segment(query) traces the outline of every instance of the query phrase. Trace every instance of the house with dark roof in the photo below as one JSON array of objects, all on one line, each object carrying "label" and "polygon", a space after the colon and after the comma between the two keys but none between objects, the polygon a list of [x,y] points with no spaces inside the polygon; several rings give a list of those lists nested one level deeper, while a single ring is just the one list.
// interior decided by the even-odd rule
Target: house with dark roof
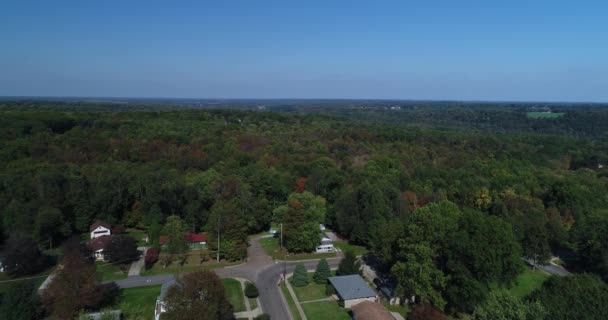
[{"label": "house with dark roof", "polygon": [[382,304],[374,302],[368,301],[364,301],[355,305],[351,308],[353,320],[395,320],[395,318]]},{"label": "house with dark roof", "polygon": [[159,320],[162,313],[166,312],[166,306],[164,302],[166,296],[167,296],[169,289],[173,286],[177,284],[177,283],[174,279],[164,283],[161,287],[161,290],[159,295],[156,301],[155,312],[155,320]]},{"label": "house with dark roof", "polygon": [[335,289],[341,304],[347,309],[364,301],[368,301],[375,302],[378,298],[377,294],[364,280],[359,274],[355,275],[337,276],[328,278],[328,280]]},{"label": "house with dark roof", "polygon": [[[188,233],[184,235],[184,238],[187,244],[192,248],[192,247],[196,247],[198,245],[205,245],[207,242],[207,234],[203,232],[198,234],[192,233]],[[167,244],[169,240],[169,236],[160,236],[159,240],[159,244],[162,246]]]}]

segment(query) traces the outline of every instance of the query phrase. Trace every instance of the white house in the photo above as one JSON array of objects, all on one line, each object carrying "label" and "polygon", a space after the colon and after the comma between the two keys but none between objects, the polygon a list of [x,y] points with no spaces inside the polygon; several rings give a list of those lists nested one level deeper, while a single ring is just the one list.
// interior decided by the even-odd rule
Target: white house
[{"label": "white house", "polygon": [[90,227],[90,239],[92,239],[106,235],[108,236],[112,234],[111,228],[112,229],[111,225],[105,222],[100,220],[96,220]]}]

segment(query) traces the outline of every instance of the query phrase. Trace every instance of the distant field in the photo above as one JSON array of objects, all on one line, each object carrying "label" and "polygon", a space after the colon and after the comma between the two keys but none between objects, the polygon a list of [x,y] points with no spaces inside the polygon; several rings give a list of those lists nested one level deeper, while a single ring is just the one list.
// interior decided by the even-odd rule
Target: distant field
[{"label": "distant field", "polygon": [[544,112],[528,112],[526,117],[533,119],[553,119],[561,117],[565,115],[565,113]]}]

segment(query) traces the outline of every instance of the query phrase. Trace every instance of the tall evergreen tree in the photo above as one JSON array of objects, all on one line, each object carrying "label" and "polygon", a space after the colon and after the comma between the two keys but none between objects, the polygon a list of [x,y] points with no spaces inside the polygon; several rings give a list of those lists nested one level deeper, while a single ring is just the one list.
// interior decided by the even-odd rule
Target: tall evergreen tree
[{"label": "tall evergreen tree", "polygon": [[313,278],[316,284],[326,284],[327,282],[327,278],[331,277],[331,270],[325,258],[322,258],[317,265]]},{"label": "tall evergreen tree", "polygon": [[360,264],[357,260],[356,256],[351,250],[346,251],[344,256],[340,262],[336,274],[339,275],[351,275],[360,273]]},{"label": "tall evergreen tree", "polygon": [[291,284],[294,286],[299,287],[307,286],[309,283],[309,279],[307,271],[305,267],[302,263],[298,263],[295,269],[291,280]]}]

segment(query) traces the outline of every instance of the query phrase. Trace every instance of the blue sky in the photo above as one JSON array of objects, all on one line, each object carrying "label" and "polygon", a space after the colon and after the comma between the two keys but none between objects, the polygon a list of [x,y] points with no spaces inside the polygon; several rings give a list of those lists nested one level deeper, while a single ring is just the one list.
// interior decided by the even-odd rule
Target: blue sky
[{"label": "blue sky", "polygon": [[608,101],[608,1],[311,1],[67,1],[15,1],[0,2],[0,95],[224,98],[346,98],[556,101]]}]

